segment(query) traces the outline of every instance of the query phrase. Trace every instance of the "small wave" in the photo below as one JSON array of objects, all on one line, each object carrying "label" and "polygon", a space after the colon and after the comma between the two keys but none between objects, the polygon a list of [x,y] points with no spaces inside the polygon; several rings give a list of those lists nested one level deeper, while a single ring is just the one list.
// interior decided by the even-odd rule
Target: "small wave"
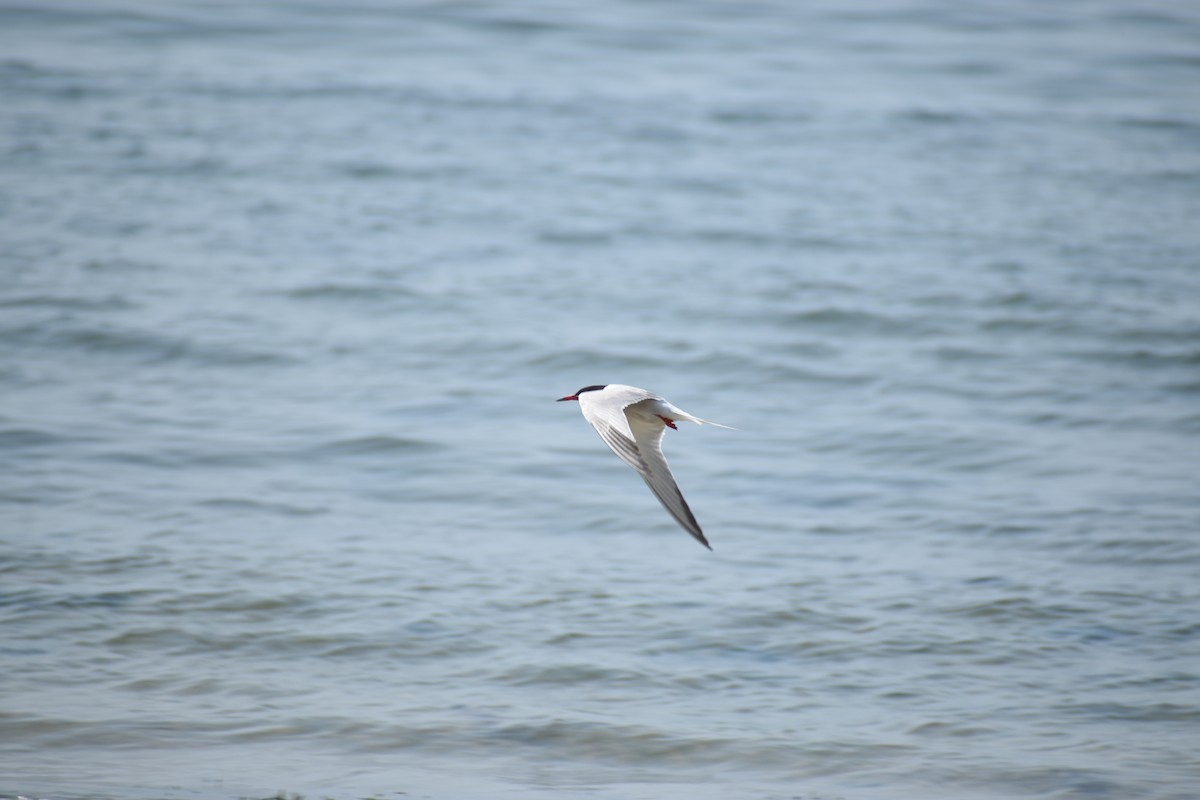
[{"label": "small wave", "polygon": [[54,609],[58,610],[95,609],[99,608],[112,609],[125,607],[137,600],[153,594],[145,590],[115,591],[91,593],[54,593],[37,589],[14,593],[0,594],[0,607],[8,607],[25,611]]},{"label": "small wave", "polygon": [[1127,62],[1137,66],[1175,68],[1185,71],[1200,71],[1200,56],[1192,52],[1171,52],[1164,50],[1159,52],[1149,53],[1144,53],[1135,57],[1128,58]]},{"label": "small wave", "polygon": [[21,449],[50,446],[60,444],[68,440],[63,437],[43,430],[23,428],[0,429],[0,449],[10,448],[15,449]]},{"label": "small wave", "polygon": [[1064,605],[1044,605],[1024,597],[1004,597],[970,604],[954,606],[942,611],[949,616],[998,621],[1041,620],[1076,617],[1086,613],[1086,609]]},{"label": "small wave", "polygon": [[1200,706],[1175,703],[1157,703],[1145,705],[1133,705],[1117,702],[1064,704],[1054,709],[1070,717],[1082,717],[1110,721],[1133,722],[1179,722],[1194,723],[1200,720]]},{"label": "small wave", "polygon": [[124,258],[102,258],[98,259],[91,259],[82,264],[85,270],[104,273],[135,273],[156,272],[162,269],[160,265],[146,261]]},{"label": "small wave", "polygon": [[136,306],[123,298],[113,296],[101,298],[96,298],[56,295],[32,295],[21,297],[0,298],[0,308],[46,308],[71,311],[76,310],[87,311],[128,310]]},{"label": "small wave", "polygon": [[412,454],[423,454],[442,449],[444,445],[429,440],[383,435],[375,435],[331,441],[309,449],[306,453],[314,456],[347,457],[371,455]]},{"label": "small wave", "polygon": [[606,684],[625,684],[649,681],[643,673],[600,666],[595,664],[583,663],[584,664],[526,665],[511,669],[496,677],[500,681],[519,686],[577,685],[594,686]]},{"label": "small wave", "polygon": [[1112,348],[1097,350],[1073,351],[1070,356],[1083,360],[1126,364],[1133,367],[1151,369],[1175,367],[1192,367],[1200,364],[1200,349],[1185,349],[1174,351],[1159,349],[1154,350],[1143,348],[1126,349]]},{"label": "small wave", "polygon": [[618,233],[611,230],[591,230],[579,229],[551,228],[538,232],[538,239],[546,244],[580,246],[596,246],[612,244],[618,237]]},{"label": "small wave", "polygon": [[978,362],[1003,360],[1009,356],[991,350],[955,345],[944,345],[933,349],[930,354],[938,360],[946,362]]},{"label": "small wave", "polygon": [[1200,549],[1186,538],[1141,536],[1136,538],[1128,537],[1108,538],[1086,544],[1083,551],[1083,557],[1090,561],[1125,565],[1138,564],[1150,566],[1175,565],[1200,562]]},{"label": "small wave", "polygon": [[524,363],[528,366],[559,371],[564,370],[615,371],[626,369],[660,368],[668,364],[670,359],[653,357],[641,354],[623,353],[576,348],[567,350],[553,352],[530,359]]},{"label": "small wave", "polygon": [[1048,299],[1028,291],[1010,291],[991,296],[984,301],[983,305],[987,307],[1008,308],[1018,308],[1051,312],[1059,312],[1062,306]]},{"label": "small wave", "polygon": [[743,104],[739,105],[730,105],[719,107],[710,112],[709,116],[712,121],[722,124],[733,125],[745,125],[757,127],[764,125],[779,124],[791,126],[800,123],[810,122],[816,119],[815,112],[809,109],[781,107],[777,105]]},{"label": "small wave", "polygon": [[196,506],[233,511],[262,512],[287,516],[302,517],[315,516],[328,513],[329,509],[324,506],[302,506],[277,502],[266,502],[258,499],[239,497],[216,497],[197,501]]},{"label": "small wave", "polygon": [[159,599],[154,608],[155,613],[171,616],[180,615],[190,617],[206,613],[259,612],[274,612],[286,609],[297,609],[313,607],[314,602],[311,596],[293,593],[273,594],[255,594],[249,590],[217,591],[170,595]]},{"label": "small wave", "polygon": [[1138,178],[1144,180],[1151,184],[1158,184],[1162,183],[1171,184],[1181,184],[1186,187],[1190,187],[1200,184],[1200,170],[1175,168],[1168,168],[1159,170],[1148,171]]},{"label": "small wave", "polygon": [[36,323],[6,330],[5,335],[23,344],[49,348],[63,348],[95,353],[130,356],[153,362],[188,361],[211,366],[258,366],[293,363],[292,357],[236,346],[202,342],[152,331],[115,327],[85,327],[65,328],[43,323]]},{"label": "small wave", "polygon": [[128,174],[151,176],[190,177],[213,177],[230,173],[230,163],[223,159],[207,157],[189,159],[169,160],[165,159],[133,160],[124,165],[123,170]]},{"label": "small wave", "polygon": [[[1173,392],[1177,392],[1183,394],[1195,394],[1200,393],[1200,378],[1196,378],[1162,385],[1164,389]],[[1200,416],[1185,417],[1184,422],[1193,423],[1200,420]]]},{"label": "small wave", "polygon": [[74,720],[47,717],[23,712],[0,711],[0,738],[7,742],[32,741],[49,736],[51,737],[78,729],[80,723]]},{"label": "small wave", "polygon": [[957,738],[967,738],[992,735],[996,733],[996,728],[974,724],[966,724],[934,720],[933,721],[923,722],[911,728],[908,733],[915,736],[927,737],[931,736]]},{"label": "small wave", "polygon": [[42,77],[58,77],[69,73],[57,68],[49,68],[24,59],[0,59],[0,80],[23,79]]},{"label": "small wave", "polygon": [[[916,108],[896,112],[893,117],[902,122],[910,122],[922,125],[945,126],[961,124],[974,121],[973,118],[963,113],[922,108]],[[991,65],[985,65],[985,69],[995,70]],[[953,67],[947,67],[947,71],[953,71]]]},{"label": "small wave", "polygon": [[1125,127],[1193,134],[1200,134],[1200,123],[1193,120],[1175,116],[1148,116],[1144,117],[1123,117],[1116,122]]},{"label": "small wave", "polygon": [[675,238],[711,245],[723,246],[727,245],[765,249],[774,248],[808,251],[843,250],[852,248],[854,244],[850,241],[828,236],[810,235],[783,232],[750,230],[734,228],[699,228],[672,234]]},{"label": "small wave", "polygon": [[721,739],[680,737],[651,729],[586,722],[555,720],[546,722],[517,724],[478,732],[474,738],[496,744],[505,742],[524,745],[552,746],[557,758],[582,758],[630,764],[652,764],[661,765],[732,760],[739,749],[734,742]]},{"label": "small wave", "polygon": [[[860,373],[830,369],[817,369],[810,366],[801,366],[763,359],[752,359],[746,358],[735,364],[721,367],[728,378],[717,381],[714,385],[723,388],[735,388],[741,385],[740,376],[751,375],[756,383],[763,385],[779,384],[788,385],[795,384],[817,386],[863,386],[873,384],[879,380],[878,376],[868,373]],[[691,362],[697,366],[707,367],[714,362],[709,359],[697,359]]]},{"label": "small wave", "polygon": [[461,164],[448,163],[442,164],[400,164],[388,162],[368,160],[334,162],[329,168],[336,174],[356,180],[368,181],[407,180],[424,183],[429,182],[439,182],[470,177],[473,173],[469,168]]},{"label": "small wave", "polygon": [[417,298],[418,294],[410,289],[392,284],[372,283],[368,284],[324,283],[291,289],[284,292],[284,296],[298,300],[345,301],[360,302],[365,301],[376,302],[384,300]]},{"label": "small wave", "polygon": [[[332,440],[317,444],[292,447],[271,443],[256,446],[238,442],[197,441],[184,445],[142,450],[103,450],[92,457],[100,461],[163,469],[191,469],[196,467],[238,469],[249,469],[290,462],[377,456],[424,455],[441,449],[445,446],[432,440],[381,435]],[[323,506],[296,506],[288,504],[265,503],[257,499],[235,496],[222,496],[203,499],[197,502],[208,507],[217,508],[268,511],[293,515],[311,515],[326,511]]]},{"label": "small wave", "polygon": [[1007,315],[982,319],[978,323],[978,328],[987,333],[1009,333],[1022,334],[1046,332],[1063,334],[1080,333],[1089,333],[1090,329],[1086,328],[1079,322],[1067,319],[1060,315],[1048,315],[1044,317]]},{"label": "small wave", "polygon": [[393,165],[381,162],[367,161],[356,161],[354,162],[342,162],[332,165],[332,169],[337,173],[357,180],[374,180],[394,178],[400,175],[399,170]]},{"label": "small wave", "polygon": [[942,331],[930,318],[902,317],[871,310],[837,307],[824,307],[776,315],[773,320],[783,326],[868,335],[880,335],[923,336]]}]

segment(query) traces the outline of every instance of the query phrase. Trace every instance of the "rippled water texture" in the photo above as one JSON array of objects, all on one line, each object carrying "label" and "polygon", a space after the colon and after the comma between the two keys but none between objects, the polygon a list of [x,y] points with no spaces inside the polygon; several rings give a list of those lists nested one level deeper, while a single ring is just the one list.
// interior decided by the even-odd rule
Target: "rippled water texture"
[{"label": "rippled water texture", "polygon": [[[0,4],[0,796],[124,799],[480,797],[872,800],[1032,798],[1185,800],[1200,787],[1200,233],[1200,13],[1186,3],[718,2],[480,3],[41,0]],[[666,452],[715,552],[698,547],[560,397],[590,383],[645,385],[695,414],[740,428],[667,431]]]}]

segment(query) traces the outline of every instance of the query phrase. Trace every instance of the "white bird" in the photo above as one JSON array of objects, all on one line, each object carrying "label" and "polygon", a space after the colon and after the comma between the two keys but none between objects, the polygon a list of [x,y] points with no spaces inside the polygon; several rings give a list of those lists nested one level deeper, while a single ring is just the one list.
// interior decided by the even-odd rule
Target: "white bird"
[{"label": "white bird", "polygon": [[678,419],[725,428],[730,427],[696,417],[676,407],[663,398],[644,389],[620,384],[586,386],[558,401],[578,401],[583,415],[613,451],[640,475],[665,508],[684,529],[708,549],[712,549],[676,483],[661,449],[661,441],[665,428],[677,429],[675,423]]}]

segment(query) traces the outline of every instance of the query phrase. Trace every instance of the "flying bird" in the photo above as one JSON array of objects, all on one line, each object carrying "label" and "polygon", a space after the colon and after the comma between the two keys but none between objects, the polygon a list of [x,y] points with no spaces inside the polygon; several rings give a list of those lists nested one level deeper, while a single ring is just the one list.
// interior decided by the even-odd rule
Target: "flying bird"
[{"label": "flying bird", "polygon": [[677,429],[676,421],[683,420],[725,428],[730,427],[696,417],[676,407],[663,398],[644,389],[620,384],[587,386],[557,401],[578,401],[583,415],[615,453],[638,473],[665,508],[682,527],[706,548],[712,549],[676,483],[661,449],[661,440],[666,428]]}]

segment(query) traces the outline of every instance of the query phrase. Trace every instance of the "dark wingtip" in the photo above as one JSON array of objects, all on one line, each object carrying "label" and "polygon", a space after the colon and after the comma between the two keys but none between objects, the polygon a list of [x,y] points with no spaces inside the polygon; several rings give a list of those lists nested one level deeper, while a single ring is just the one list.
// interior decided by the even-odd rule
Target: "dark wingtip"
[{"label": "dark wingtip", "polygon": [[710,552],[714,550],[705,537],[701,534],[693,534],[696,539],[705,547],[706,547]]}]

